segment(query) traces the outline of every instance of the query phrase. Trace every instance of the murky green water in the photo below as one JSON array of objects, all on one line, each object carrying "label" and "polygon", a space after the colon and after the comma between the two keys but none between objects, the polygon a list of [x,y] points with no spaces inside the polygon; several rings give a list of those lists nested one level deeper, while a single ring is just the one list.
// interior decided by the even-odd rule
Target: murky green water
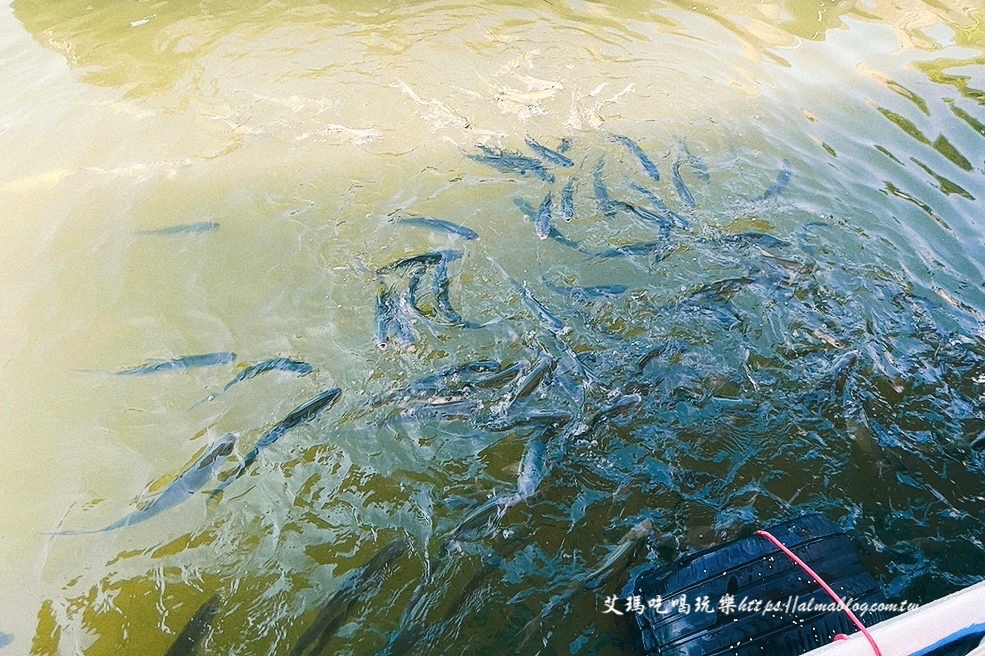
[{"label": "murky green water", "polygon": [[[597,591],[576,588],[641,519],[693,549],[813,510],[851,530],[890,599],[922,602],[982,579],[985,452],[970,447],[985,429],[985,227],[985,11],[974,1],[712,3],[345,3],[103,2],[16,0],[0,11],[0,208],[0,425],[5,470],[0,480],[0,639],[2,654],[164,654],[201,604],[218,594],[199,654],[288,654],[328,600],[339,610],[323,653],[623,653],[633,648],[626,626],[601,613],[603,596],[619,592],[629,575],[617,572]],[[242,456],[299,404],[336,385],[344,391],[338,405],[288,431],[212,504],[203,493],[143,523],[90,536],[46,536],[46,532],[106,527],[172,480],[214,439],[238,431]],[[534,391],[514,405],[515,379],[405,394],[412,381],[470,361],[536,362],[554,365]],[[453,308],[481,329],[447,324],[426,272],[414,315],[403,276],[372,273],[388,261],[441,249],[463,251],[449,266]],[[312,364],[311,375],[266,372],[218,394],[239,370],[234,363],[135,377],[105,375],[148,360],[233,351],[239,365],[285,356]],[[573,166],[550,169],[555,182],[499,170],[470,159],[482,145],[530,153],[527,136],[551,148],[568,138]],[[662,214],[639,188],[655,193],[682,219],[664,229],[621,205],[600,205],[593,175],[599,163],[611,198]],[[405,328],[378,348],[376,306],[380,284],[393,286]],[[579,249],[540,236],[516,201],[538,208],[552,191],[557,229]],[[422,214],[464,224],[482,235],[473,242],[393,220]],[[564,323],[563,331],[534,316],[494,262]],[[654,241],[668,257],[591,257],[615,246]],[[624,285],[627,292],[595,299],[558,294],[550,286]],[[658,167],[658,183],[612,134],[632,136]],[[140,231],[212,221],[217,230],[160,235]],[[660,560],[654,539],[625,563],[631,570]],[[562,189],[573,179],[575,218],[560,219]],[[384,567],[358,570],[401,538]],[[793,176],[781,193],[768,193],[787,161]],[[675,168],[695,201],[691,209],[672,181]],[[552,427],[530,414],[557,414]]]}]

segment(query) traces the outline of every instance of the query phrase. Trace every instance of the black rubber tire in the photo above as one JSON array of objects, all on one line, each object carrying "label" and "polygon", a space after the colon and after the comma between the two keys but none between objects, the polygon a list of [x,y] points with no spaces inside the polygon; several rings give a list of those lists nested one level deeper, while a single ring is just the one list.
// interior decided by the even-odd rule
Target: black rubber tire
[{"label": "black rubber tire", "polygon": [[[684,557],[669,566],[645,571],[636,578],[633,594],[640,597],[643,605],[659,597],[666,602],[683,596],[692,607],[689,613],[673,611],[662,615],[651,607],[636,616],[644,653],[650,656],[797,656],[828,643],[839,633],[849,634],[858,630],[844,612],[787,610],[786,601],[793,598],[799,603],[827,606],[834,602],[804,571],[762,536],[754,535],[749,537]],[[884,602],[881,591],[859,560],[848,535],[824,517],[816,514],[804,516],[769,529],[772,534],[812,568],[847,602],[872,604]],[[728,593],[738,602],[744,599],[778,602],[783,607],[775,612],[722,612],[717,603]],[[888,612],[869,612],[859,619],[869,626],[889,617]],[[713,612],[696,612],[693,607],[695,599],[708,597]]]}]

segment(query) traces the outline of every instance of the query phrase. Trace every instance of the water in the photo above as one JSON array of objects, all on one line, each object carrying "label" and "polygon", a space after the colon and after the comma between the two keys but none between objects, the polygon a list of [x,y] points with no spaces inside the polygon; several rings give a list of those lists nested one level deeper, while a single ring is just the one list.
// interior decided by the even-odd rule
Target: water
[{"label": "water", "polygon": [[[692,549],[809,511],[820,511],[851,531],[890,599],[925,602],[982,578],[985,454],[969,447],[985,428],[985,269],[980,201],[985,193],[985,14],[978,2],[618,3],[375,4],[14,2],[0,12],[0,204],[4,209],[0,265],[0,424],[3,443],[0,632],[14,636],[4,654],[164,654],[201,605],[217,594],[201,654],[287,654],[333,594],[343,608],[325,653],[625,653],[631,632],[601,609],[628,577],[618,572],[596,590],[568,591],[603,562],[624,532],[645,518]],[[241,454],[300,403],[335,385],[345,390],[337,407],[285,434],[213,505],[204,494],[139,525],[91,536],[52,537],[49,531],[103,527],[132,511],[135,498],[163,489],[212,439],[238,431]],[[478,330],[412,320],[416,344],[375,345],[376,268],[396,259],[448,247],[465,253],[451,264],[450,301]],[[655,192],[691,225],[670,230],[674,251],[659,263],[639,257],[597,260],[538,234],[514,203],[518,197],[535,207],[575,176],[575,219],[556,228],[588,252],[664,237],[632,213],[599,214],[591,173],[600,160],[611,197],[651,208],[634,183]],[[511,399],[511,384],[472,390],[464,410],[424,408],[394,392],[439,369],[477,360],[537,361],[545,352],[558,363],[533,392],[510,410],[515,427],[496,433],[483,424]],[[315,367],[307,377],[268,371],[211,400],[239,370],[230,364],[132,378],[103,375],[148,361],[227,350],[242,364],[289,356]],[[527,136],[551,148],[570,137],[573,169],[552,169],[556,182],[501,172],[466,158],[482,144],[524,152]],[[680,173],[698,207],[686,208],[670,177],[682,141],[709,166],[706,183],[685,163]],[[551,334],[488,258],[492,258],[572,330]],[[473,242],[393,221],[402,215],[432,216],[466,225],[482,236]],[[552,285],[626,285],[627,294],[574,301],[548,289]],[[656,183],[612,133],[635,138],[662,174]],[[525,411],[573,418],[551,431],[518,421]],[[408,545],[378,571],[359,570],[401,537]],[[763,201],[785,160],[793,173],[787,190]],[[628,560],[631,569],[668,557],[649,547]],[[729,235],[766,233],[790,245],[753,243]],[[147,234],[166,227],[211,223],[219,228]],[[590,419],[622,397],[630,399],[620,411]],[[477,519],[447,539],[471,512]]]}]

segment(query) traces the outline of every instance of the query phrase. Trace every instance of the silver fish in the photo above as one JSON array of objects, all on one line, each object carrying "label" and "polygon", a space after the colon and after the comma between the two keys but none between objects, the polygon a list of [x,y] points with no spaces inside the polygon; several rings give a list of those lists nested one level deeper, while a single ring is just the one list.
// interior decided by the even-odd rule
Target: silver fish
[{"label": "silver fish", "polygon": [[144,507],[129,514],[104,528],[87,530],[75,530],[55,532],[50,535],[82,535],[110,531],[140,523],[176,506],[188,499],[212,479],[225,464],[228,458],[232,453],[238,437],[236,433],[230,433],[213,442],[200,457],[160,494],[154,498]]}]

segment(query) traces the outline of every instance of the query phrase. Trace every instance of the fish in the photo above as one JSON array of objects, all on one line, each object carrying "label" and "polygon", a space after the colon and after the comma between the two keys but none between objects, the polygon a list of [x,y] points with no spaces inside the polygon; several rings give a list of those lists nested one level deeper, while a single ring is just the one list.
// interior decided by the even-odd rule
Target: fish
[{"label": "fish", "polygon": [[292,429],[299,425],[315,419],[320,413],[329,409],[337,403],[342,393],[341,388],[333,388],[323,392],[294,409],[282,420],[264,434],[249,453],[242,460],[236,470],[221,483],[210,495],[213,500],[217,500],[223,491],[236,480],[245,474],[247,470],[257,459],[262,451],[268,448]]},{"label": "fish", "polygon": [[561,193],[560,207],[559,208],[561,218],[566,222],[571,222],[575,216],[574,195],[576,180],[573,176],[566,184]]},{"label": "fish", "polygon": [[547,170],[543,163],[539,160],[525,156],[518,152],[478,145],[482,155],[466,155],[472,160],[489,166],[505,173],[517,173],[521,175],[530,174],[545,181],[553,183],[555,179],[554,175]]},{"label": "fish", "polygon": [[526,137],[525,142],[531,150],[544,160],[552,165],[562,167],[573,167],[574,163],[571,159],[559,152],[546,147],[540,144],[530,137]]},{"label": "fish", "polygon": [[654,262],[659,262],[673,254],[680,247],[676,244],[662,240],[660,241],[642,242],[612,247],[595,255],[590,261],[594,261],[619,257],[630,257],[645,256],[654,258]]},{"label": "fish", "polygon": [[744,288],[753,283],[754,279],[745,276],[727,278],[699,285],[686,293],[686,297],[696,301],[700,301],[704,299],[722,297],[727,299],[734,295]]},{"label": "fish", "polygon": [[409,225],[433,229],[454,235],[467,240],[476,240],[480,237],[476,231],[461,225],[446,220],[419,216],[412,217],[403,217],[396,220],[397,224]]},{"label": "fish", "polygon": [[[179,357],[167,360],[151,360],[146,363],[111,373],[120,376],[139,376],[173,372],[189,369],[228,364],[235,360],[237,354],[230,352],[218,352],[212,353]],[[88,370],[84,372],[99,373]]]},{"label": "fish", "polygon": [[610,196],[603,177],[604,159],[600,159],[593,170],[593,187],[599,210],[605,218],[610,218],[614,217],[616,212],[615,205]]},{"label": "fish", "polygon": [[679,140],[679,152],[684,158],[695,174],[702,182],[708,182],[710,178],[709,171],[707,164],[701,157],[690,152],[684,140]]},{"label": "fish", "polygon": [[527,371],[530,365],[527,360],[521,359],[499,370],[474,379],[468,383],[470,386],[482,388],[498,388],[514,380],[520,375]]},{"label": "fish", "polygon": [[485,406],[481,401],[469,399],[457,399],[446,401],[413,405],[399,411],[399,417],[423,421],[434,420],[467,420],[474,419]]},{"label": "fish", "polygon": [[553,194],[549,192],[540,206],[537,212],[535,223],[536,234],[542,240],[546,239],[550,234],[550,230],[553,225],[552,208],[553,198]]},{"label": "fish", "polygon": [[621,537],[613,551],[605,558],[601,564],[583,578],[582,585],[590,590],[594,590],[603,586],[632,562],[632,555],[641,544],[651,534],[653,527],[652,520],[645,519],[634,526]]},{"label": "fish", "polygon": [[382,285],[378,289],[376,299],[375,313],[376,331],[376,340],[377,346],[381,349],[386,348],[390,335],[393,330],[393,325],[396,320],[396,307],[393,289]]},{"label": "fish", "polygon": [[188,224],[169,226],[155,229],[141,230],[136,231],[134,234],[144,236],[168,236],[182,234],[193,234],[198,233],[211,232],[219,229],[220,223],[208,221]]},{"label": "fish", "polygon": [[678,195],[685,206],[691,209],[696,208],[696,202],[683,180],[680,173],[680,167],[683,160],[679,158],[673,162],[671,169],[673,186]]},{"label": "fish", "polygon": [[622,144],[632,153],[637,157],[647,175],[655,181],[660,181],[660,175],[656,166],[639,145],[634,141],[628,137],[623,135],[613,134],[612,139]]},{"label": "fish", "polygon": [[637,364],[639,371],[643,372],[652,361],[658,358],[671,358],[690,350],[690,345],[682,340],[676,339],[671,339],[650,350],[640,358]]},{"label": "fish", "polygon": [[453,306],[450,299],[450,282],[448,274],[448,263],[459,257],[455,257],[456,252],[451,252],[450,258],[442,259],[436,266],[432,282],[432,289],[437,310],[453,325],[469,328],[478,328],[483,326],[468,321],[461,316]]},{"label": "fish", "polygon": [[442,250],[442,251],[425,253],[409,257],[403,258],[387,263],[376,270],[376,274],[386,274],[421,267],[429,268],[435,266],[443,260],[451,258],[457,259],[463,256],[463,251]]},{"label": "fish", "polygon": [[539,321],[541,325],[557,336],[561,336],[570,332],[571,328],[567,326],[557,317],[552,313],[529,292],[525,285],[513,281],[514,287],[520,294],[523,303],[527,308]]},{"label": "fish", "polygon": [[598,410],[588,423],[590,430],[596,428],[600,423],[624,412],[638,404],[642,401],[642,396],[636,392],[631,394],[620,394],[608,402]]},{"label": "fish", "polygon": [[520,465],[517,483],[517,492],[515,500],[517,502],[531,498],[537,491],[547,472],[545,463],[546,451],[546,444],[541,435],[534,435],[528,441]]},{"label": "fish", "polygon": [[[587,254],[591,252],[585,250],[580,244],[566,237],[557,230],[556,226],[550,225],[547,232],[547,237],[560,244]],[[530,220],[536,225],[539,219],[539,210],[534,208],[532,205],[522,198],[516,197],[513,204]]]},{"label": "fish", "polygon": [[569,412],[550,410],[536,410],[525,413],[505,416],[483,423],[483,429],[492,432],[506,432],[520,427],[537,426],[555,427],[566,424],[572,420],[573,416]]},{"label": "fish", "polygon": [[542,354],[538,360],[523,377],[518,382],[511,401],[511,405],[516,403],[520,399],[524,398],[532,393],[538,388],[545,377],[553,371],[557,364],[557,359],[548,354]]},{"label": "fish", "polygon": [[778,238],[764,233],[750,231],[721,236],[719,240],[725,242],[739,242],[753,244],[769,248],[777,248],[791,246],[790,242]]},{"label": "fish", "polygon": [[568,603],[577,594],[582,593],[584,589],[595,590],[612,581],[617,575],[626,570],[635,558],[640,547],[652,533],[653,525],[651,520],[644,519],[633,527],[622,536],[610,553],[594,570],[578,578],[563,592],[554,596],[541,612],[527,623],[521,633],[522,639],[516,651],[522,654],[526,645],[556,610]]},{"label": "fish", "polygon": [[793,174],[793,170],[789,161],[783,160],[775,181],[757,200],[768,200],[776,197],[783,193],[789,185]]},{"label": "fish", "polygon": [[665,238],[669,237],[670,232],[674,224],[673,220],[660,214],[648,210],[627,202],[616,200],[612,200],[612,207],[626,211],[647,223],[657,226]]},{"label": "fish", "polygon": [[472,375],[479,376],[500,370],[502,364],[495,360],[480,360],[446,368],[436,373],[416,381],[409,386],[410,391],[440,391],[451,388],[456,388],[469,383]]},{"label": "fish", "polygon": [[584,302],[588,302],[604,298],[614,298],[625,294],[630,288],[624,285],[609,285],[589,287],[567,286],[562,286],[556,285],[541,275],[541,282],[550,290],[558,295],[565,296],[574,300]]},{"label": "fish", "polygon": [[196,653],[211,629],[211,625],[221,603],[219,595],[215,594],[200,607],[184,627],[164,656],[191,656]]},{"label": "fish", "polygon": [[263,373],[276,370],[293,373],[299,376],[304,376],[312,372],[314,368],[309,364],[301,361],[280,357],[261,361],[246,368],[239,373],[228,383],[224,387],[221,393],[225,393],[233,386],[238,383],[252,378]]},{"label": "fish", "polygon": [[670,209],[655,192],[642,186],[635,182],[631,182],[630,186],[637,191],[646,197],[651,204],[660,212],[663,217],[670,221],[674,227],[685,230],[690,228],[690,222],[679,214]]},{"label": "fish", "polygon": [[410,545],[406,538],[399,538],[389,543],[366,564],[350,573],[340,585],[338,589],[323,602],[315,619],[291,650],[288,656],[316,656],[326,653],[326,648],[333,637],[362,598],[378,581],[387,567],[408,551]]},{"label": "fish", "polygon": [[796,230],[796,237],[802,251],[812,257],[818,257],[818,249],[813,245],[809,243],[808,238],[812,236],[813,229],[820,227],[832,227],[829,223],[818,221],[805,223]]},{"label": "fish", "polygon": [[178,505],[188,499],[212,479],[225,464],[228,458],[233,452],[238,437],[237,433],[229,433],[213,442],[198,459],[188,467],[162,492],[143,507],[100,529],[57,531],[49,534],[63,536],[91,534],[111,531],[141,523],[157,515]]}]

